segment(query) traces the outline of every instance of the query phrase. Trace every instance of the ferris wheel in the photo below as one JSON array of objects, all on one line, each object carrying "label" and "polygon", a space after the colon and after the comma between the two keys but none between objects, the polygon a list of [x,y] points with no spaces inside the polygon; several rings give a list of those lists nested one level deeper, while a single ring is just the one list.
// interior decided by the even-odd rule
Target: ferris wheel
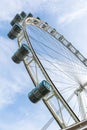
[{"label": "ferris wheel", "polygon": [[73,130],[80,129],[85,127],[87,123],[87,69],[87,59],[73,46],[71,42],[70,42],[62,35],[58,32],[57,32],[55,28],[51,27],[48,23],[42,21],[39,17],[35,18],[34,18],[32,14],[30,12],[27,16],[25,12],[21,12],[21,14],[17,14],[11,22],[12,28],[10,32],[8,34],[9,39],[13,39],[17,38],[18,45],[19,47],[12,57],[13,61],[18,64],[22,61],[23,61],[27,71],[32,80],[35,86],[35,90],[34,88],[28,95],[29,98],[32,103],[36,103],[42,99],[44,103],[52,115],[52,118],[48,121],[47,122],[45,126],[43,126],[42,130],[46,130],[51,124],[55,119],[56,121],[59,129]]}]

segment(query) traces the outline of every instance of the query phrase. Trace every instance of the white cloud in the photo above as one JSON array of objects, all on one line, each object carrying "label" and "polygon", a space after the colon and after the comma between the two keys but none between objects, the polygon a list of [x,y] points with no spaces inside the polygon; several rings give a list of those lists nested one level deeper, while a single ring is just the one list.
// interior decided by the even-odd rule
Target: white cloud
[{"label": "white cloud", "polygon": [[0,13],[0,21],[10,21],[15,14],[19,12],[19,13],[24,10],[26,12],[27,10],[27,14],[30,10],[32,13],[39,12],[42,10],[45,11],[52,13],[52,12],[54,13],[58,10],[57,5],[58,4],[60,0],[33,0],[33,3],[32,0],[27,0],[23,1],[19,0],[8,0],[10,1],[6,0],[3,0],[2,3],[1,5],[0,3],[0,8],[2,11]]},{"label": "white cloud", "polygon": [[[31,121],[27,119],[27,121],[25,118],[24,120],[20,120],[20,121],[9,124],[0,123],[2,124],[0,124],[0,128],[3,130],[26,130],[24,129],[29,130],[37,130],[35,129],[40,130],[41,128],[41,126],[39,124],[40,120],[39,118],[37,122],[36,120],[36,122],[31,119]],[[57,125],[54,124],[54,126],[53,124],[51,128],[51,125],[48,129],[48,130],[52,130],[58,128]]]},{"label": "white cloud", "polygon": [[37,129],[34,127],[36,126],[33,121],[29,121],[25,119],[23,120],[22,120],[9,124],[5,123],[4,125],[4,123],[0,123],[0,128],[3,130],[12,130],[10,129],[17,130],[25,130],[23,129],[29,130],[29,129],[33,130]]},{"label": "white cloud", "polygon": [[13,1],[9,0],[9,1],[7,0],[3,0],[2,3],[1,5],[0,3],[0,8],[2,11],[0,13],[0,20],[3,20],[1,21],[5,20],[9,20],[11,15],[15,12],[21,9],[22,7],[21,5],[21,1],[16,1],[18,0]]},{"label": "white cloud", "polygon": [[[8,73],[6,70],[7,69],[9,70],[9,76],[7,76],[8,74],[5,74],[2,78],[2,75],[0,75],[0,84],[1,82],[0,89],[0,108],[2,108],[7,105],[10,104],[14,103],[15,99],[16,99],[16,95],[19,93],[25,93],[26,90],[28,90],[28,88],[32,87],[30,80],[27,76],[28,76],[25,71],[21,69],[17,71],[17,69],[13,70],[11,69],[10,71],[9,68],[7,68],[3,70],[7,72],[5,73]],[[13,72],[16,71],[15,73]],[[22,71],[24,72],[21,72]]]},{"label": "white cloud", "polygon": [[[58,21],[59,24],[64,24],[64,25],[74,21],[75,20],[79,20],[77,19],[81,18],[86,15],[87,9],[87,1],[85,2],[80,2],[77,4],[76,2],[73,8],[72,7],[72,6],[69,7],[69,11],[68,9],[67,12],[63,13],[61,14],[63,15],[59,16]],[[70,8],[71,8],[72,9],[70,9]],[[64,10],[65,10],[65,9],[64,8]]]},{"label": "white cloud", "polygon": [[10,1],[6,0],[3,0],[2,3],[1,5],[0,3],[0,8],[2,11],[0,13],[0,21],[6,20],[10,20],[15,14],[22,11],[23,10],[25,10],[25,13],[27,9],[29,12],[29,10],[34,12],[35,10],[39,9],[40,4],[42,4],[44,0],[43,1],[37,0],[33,1],[33,2],[30,0],[20,1],[22,0],[8,0]]},{"label": "white cloud", "polygon": [[[51,16],[53,13],[57,18],[58,16],[58,23],[62,23],[61,24],[65,23],[69,23],[76,19],[80,18],[81,17],[86,14],[87,8],[87,1],[84,1],[84,2],[80,0],[76,1],[75,0],[73,1],[68,2],[70,1],[50,0],[33,0],[33,3],[32,0],[27,0],[23,1],[19,0],[20,1],[16,0],[3,0],[2,3],[1,5],[0,3],[0,8],[2,11],[0,13],[0,21],[8,21],[8,20],[10,21],[15,14],[19,12],[19,13],[24,10],[24,11],[28,13],[29,11],[33,13],[39,12],[42,11],[43,13],[46,12],[49,14],[50,12]],[[73,5],[74,3],[74,7]]]},{"label": "white cloud", "polygon": [[[32,129],[30,130],[34,130],[38,129],[36,130],[41,130],[41,129],[45,124],[48,119],[49,121],[50,115],[51,114],[47,112],[46,109],[44,109],[43,105],[40,105],[43,103],[38,104],[39,107],[38,108],[36,104],[35,106],[37,107],[32,106],[35,108],[33,109],[32,107],[32,110],[25,108],[24,107],[24,106],[21,107],[22,111],[20,109],[19,113],[13,113],[13,115],[11,115],[11,119],[13,119],[9,122],[8,120],[3,120],[3,117],[2,120],[0,122],[0,128],[3,130],[13,130],[11,129],[16,130],[25,130],[25,129],[27,130]],[[48,130],[52,130],[58,128],[58,126],[56,122],[53,122],[48,128]],[[24,111],[23,113],[23,109],[25,109]],[[7,116],[8,118],[8,115]]]},{"label": "white cloud", "polygon": [[[16,94],[21,93],[22,93],[31,86],[32,86],[29,78],[28,77],[27,71],[25,70],[23,64],[16,65],[11,59],[11,55],[12,56],[14,52],[13,51],[15,47],[16,49],[16,47],[15,43],[11,41],[8,39],[6,39],[2,37],[0,37],[0,51],[1,49],[0,54],[0,84],[1,82],[0,91],[0,108],[2,108],[7,105],[14,102],[15,100],[15,98]],[[29,83],[29,86],[28,85]]]},{"label": "white cloud", "polygon": [[42,10],[49,14],[53,15],[54,14],[55,15],[59,13],[60,7],[61,6],[57,6],[61,4],[60,3],[61,0],[45,0],[44,4],[43,2],[41,9],[42,7]]},{"label": "white cloud", "polygon": [[79,18],[80,18],[86,14],[87,8],[83,8],[76,11],[72,12],[71,12],[67,14],[63,15],[65,16],[60,17],[59,22],[59,23],[63,23],[61,24],[65,23],[69,23]]}]

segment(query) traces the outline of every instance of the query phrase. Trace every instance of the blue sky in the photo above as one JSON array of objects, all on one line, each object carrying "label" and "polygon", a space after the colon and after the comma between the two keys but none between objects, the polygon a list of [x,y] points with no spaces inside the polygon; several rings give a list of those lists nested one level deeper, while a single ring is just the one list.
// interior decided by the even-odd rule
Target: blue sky
[{"label": "blue sky", "polygon": [[[0,84],[1,82],[0,89],[0,130],[30,130],[28,129],[35,130],[40,130],[46,122],[47,121],[49,120],[51,116],[47,109],[43,104],[42,101],[35,105],[30,102],[27,97],[28,92],[34,87],[31,80],[26,71],[22,63],[19,65],[14,64],[11,59],[11,57],[17,48],[17,44],[16,40],[12,41],[13,40],[8,39],[7,34],[8,33],[11,26],[10,23],[11,19],[13,18],[16,13],[21,13],[19,12],[24,11],[27,13],[32,12],[36,18],[38,15],[43,21],[47,21],[51,26],[55,27],[57,31],[64,35],[69,41],[71,41],[76,48],[81,51],[82,54],[86,57],[87,57],[87,0],[34,0],[23,0],[25,1],[19,0],[2,0],[0,6],[0,58]],[[50,130],[54,128],[56,129],[58,124],[54,123],[50,128]]]}]

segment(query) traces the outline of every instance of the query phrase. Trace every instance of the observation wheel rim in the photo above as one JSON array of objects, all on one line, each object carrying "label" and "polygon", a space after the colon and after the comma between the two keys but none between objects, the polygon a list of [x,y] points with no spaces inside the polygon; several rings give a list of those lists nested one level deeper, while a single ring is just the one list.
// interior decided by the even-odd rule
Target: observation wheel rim
[{"label": "observation wheel rim", "polygon": [[[81,61],[87,68],[86,59],[87,58],[83,57],[84,56],[74,47],[75,50],[73,50],[77,52],[72,52],[72,49],[71,51],[69,47],[71,46],[72,47],[74,46],[69,42],[68,41],[66,42],[70,44],[65,45],[62,40],[66,38],[62,37],[64,36],[60,34],[53,28],[46,23],[42,21],[37,19],[38,18],[28,18],[23,22],[24,32],[25,30],[25,29],[27,26],[28,25],[36,26],[38,28],[45,31],[46,32],[57,40],[61,43],[62,43],[63,47],[64,46],[77,57],[79,61]],[[79,55],[80,53],[83,58],[83,60],[79,58],[78,53]],[[26,69],[27,67],[25,63],[25,60],[24,62]],[[34,22],[37,21],[37,23]],[[45,26],[45,27],[42,26],[46,25]],[[58,38],[57,36],[58,34]]]}]

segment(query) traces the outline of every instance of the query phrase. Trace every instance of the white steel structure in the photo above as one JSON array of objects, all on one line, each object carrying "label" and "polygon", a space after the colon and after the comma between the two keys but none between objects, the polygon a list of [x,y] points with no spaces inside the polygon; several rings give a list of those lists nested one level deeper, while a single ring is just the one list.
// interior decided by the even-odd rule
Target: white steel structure
[{"label": "white steel structure", "polygon": [[53,28],[46,23],[42,21],[39,19],[31,17],[27,17],[19,24],[22,26],[22,30],[18,36],[18,38],[17,36],[19,48],[22,44],[25,44],[29,46],[30,52],[23,61],[28,73],[32,80],[35,86],[37,86],[41,81],[45,79],[46,80],[51,84],[52,88],[51,87],[51,92],[42,99],[46,106],[49,110],[52,115],[52,117],[42,129],[42,130],[46,130],[53,121],[55,119],[58,124],[58,128],[60,129],[71,130],[84,129],[86,128],[87,120],[87,103],[83,101],[86,100],[87,90],[86,88],[87,84],[87,60],[70,42],[64,38],[64,36],[59,33]]}]

